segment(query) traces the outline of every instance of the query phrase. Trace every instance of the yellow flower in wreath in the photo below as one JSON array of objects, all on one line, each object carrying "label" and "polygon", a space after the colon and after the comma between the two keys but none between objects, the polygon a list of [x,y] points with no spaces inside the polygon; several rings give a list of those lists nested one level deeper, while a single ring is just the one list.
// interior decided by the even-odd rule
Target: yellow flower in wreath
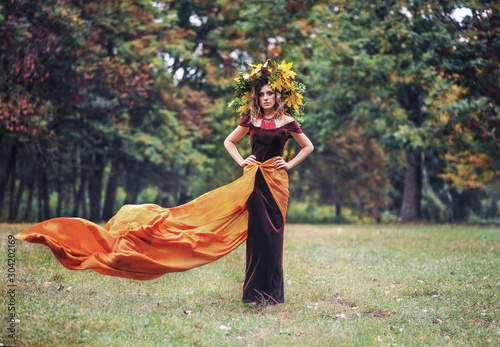
[{"label": "yellow flower in wreath", "polygon": [[298,110],[303,103],[302,101],[303,97],[301,94],[294,92],[292,92],[290,96],[286,99],[287,105],[288,107],[292,107],[296,110]]}]

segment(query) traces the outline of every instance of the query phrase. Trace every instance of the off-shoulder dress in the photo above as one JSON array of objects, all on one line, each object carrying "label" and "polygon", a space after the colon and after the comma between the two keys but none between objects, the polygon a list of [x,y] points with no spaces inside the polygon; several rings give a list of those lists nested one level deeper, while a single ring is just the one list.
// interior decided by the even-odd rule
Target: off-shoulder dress
[{"label": "off-shoulder dress", "polygon": [[[284,291],[283,268],[282,262],[285,219],[282,212],[274,198],[272,193],[260,170],[256,173],[254,189],[247,202],[248,215],[248,234],[246,244],[246,268],[243,295],[243,302],[255,302],[280,303],[284,302]],[[250,116],[246,116],[238,125],[249,128],[252,153],[260,163],[275,157],[283,155],[284,148],[292,133],[303,133],[295,121],[273,129],[266,129],[252,124]]]}]

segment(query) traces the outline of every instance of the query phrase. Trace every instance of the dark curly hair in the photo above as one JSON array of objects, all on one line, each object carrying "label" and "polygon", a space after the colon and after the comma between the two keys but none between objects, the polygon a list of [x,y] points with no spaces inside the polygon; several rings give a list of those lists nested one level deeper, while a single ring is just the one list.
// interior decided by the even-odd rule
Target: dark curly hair
[{"label": "dark curly hair", "polygon": [[[264,85],[269,84],[268,78],[263,78],[265,79],[260,80],[252,90],[251,98],[249,103],[250,115],[252,123],[256,124],[256,122],[261,113],[265,113],[259,103],[259,97],[260,91]],[[285,115],[288,115],[286,106],[283,98],[280,92],[273,89],[275,93],[276,98],[274,107],[275,111],[275,117],[278,119]]]}]

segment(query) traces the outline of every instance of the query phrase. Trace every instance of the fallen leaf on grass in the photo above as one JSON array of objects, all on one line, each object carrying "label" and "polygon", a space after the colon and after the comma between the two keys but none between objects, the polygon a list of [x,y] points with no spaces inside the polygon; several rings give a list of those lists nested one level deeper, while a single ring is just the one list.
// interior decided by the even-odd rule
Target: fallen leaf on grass
[{"label": "fallen leaf on grass", "polygon": [[183,316],[184,315],[186,316],[191,315],[192,311],[188,310],[184,310],[183,312]]},{"label": "fallen leaf on grass", "polygon": [[386,311],[382,311],[384,312],[372,312],[371,315],[372,317],[377,318],[384,318],[384,317],[389,315],[390,314]]},{"label": "fallen leaf on grass", "polygon": [[222,330],[227,331],[231,329],[231,328],[224,325],[221,325],[217,328],[220,330]]},{"label": "fallen leaf on grass", "polygon": [[58,286],[60,287],[57,288],[58,291],[62,291],[64,288],[64,287],[62,284]]},{"label": "fallen leaf on grass", "polygon": [[57,275],[52,276],[51,281],[54,282],[58,282],[63,280],[63,276],[59,274],[55,274]]}]

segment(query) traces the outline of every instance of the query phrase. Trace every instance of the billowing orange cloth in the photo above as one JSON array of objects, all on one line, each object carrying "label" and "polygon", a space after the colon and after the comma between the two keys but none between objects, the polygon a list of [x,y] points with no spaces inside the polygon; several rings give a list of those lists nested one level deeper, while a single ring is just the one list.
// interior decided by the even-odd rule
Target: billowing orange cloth
[{"label": "billowing orange cloth", "polygon": [[285,170],[276,170],[269,159],[263,163],[258,163],[245,167],[243,176],[229,184],[209,192],[186,204],[172,208],[163,208],[155,204],[125,205],[118,212],[104,227],[80,218],[57,218],[45,221],[16,235],[16,239],[47,245],[58,259],[66,268],[76,270],[92,269],[101,274],[141,280],[150,280],[161,276],[166,273],[183,271],[212,262],[232,251],[246,240],[248,228],[248,213],[246,209],[246,202],[254,187],[256,172],[260,169],[285,219],[288,199],[288,177]]}]

